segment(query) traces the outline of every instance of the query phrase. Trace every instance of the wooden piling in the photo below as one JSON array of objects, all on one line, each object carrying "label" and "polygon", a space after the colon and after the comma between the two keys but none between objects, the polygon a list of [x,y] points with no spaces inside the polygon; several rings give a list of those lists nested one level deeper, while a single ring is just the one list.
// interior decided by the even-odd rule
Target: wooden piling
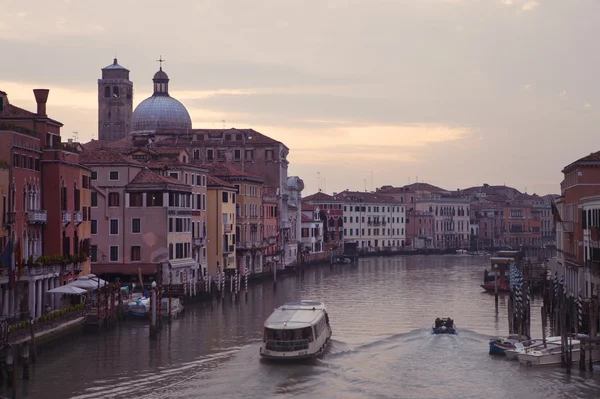
[{"label": "wooden piling", "polygon": [[30,332],[30,356],[31,364],[35,364],[37,356],[36,352],[35,333],[34,327],[33,320],[34,319],[30,318],[30,324],[29,322]]}]

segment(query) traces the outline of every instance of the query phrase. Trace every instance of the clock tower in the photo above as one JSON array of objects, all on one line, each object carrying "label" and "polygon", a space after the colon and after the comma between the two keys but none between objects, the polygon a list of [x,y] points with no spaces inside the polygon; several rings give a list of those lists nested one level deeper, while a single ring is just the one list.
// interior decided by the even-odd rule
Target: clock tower
[{"label": "clock tower", "polygon": [[113,64],[102,69],[102,78],[98,80],[98,139],[115,141],[125,137],[129,134],[131,127],[131,120],[133,109],[133,84],[129,79],[129,70],[119,65],[115,57]]}]

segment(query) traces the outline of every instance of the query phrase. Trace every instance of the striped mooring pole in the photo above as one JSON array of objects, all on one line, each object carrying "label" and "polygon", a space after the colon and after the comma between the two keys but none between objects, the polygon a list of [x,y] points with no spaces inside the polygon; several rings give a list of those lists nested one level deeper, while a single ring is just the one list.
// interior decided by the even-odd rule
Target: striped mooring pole
[{"label": "striped mooring pole", "polygon": [[248,268],[245,268],[244,271],[244,277],[245,291],[246,296],[248,292]]},{"label": "striped mooring pole", "polygon": [[558,276],[557,271],[555,271],[554,278],[554,297],[557,298],[558,296],[558,288],[559,290],[558,284],[559,286],[558,280]]},{"label": "striped mooring pole", "polygon": [[238,271],[236,268],[235,275],[235,279],[234,283],[235,285],[235,294],[237,295],[239,291],[239,284]]},{"label": "striped mooring pole", "polygon": [[224,298],[225,292],[225,274],[223,270],[221,273],[221,278],[222,288],[221,286],[222,295]]},{"label": "striped mooring pole", "polygon": [[583,326],[583,299],[581,294],[580,292],[577,299],[578,319],[578,332],[582,334]]}]

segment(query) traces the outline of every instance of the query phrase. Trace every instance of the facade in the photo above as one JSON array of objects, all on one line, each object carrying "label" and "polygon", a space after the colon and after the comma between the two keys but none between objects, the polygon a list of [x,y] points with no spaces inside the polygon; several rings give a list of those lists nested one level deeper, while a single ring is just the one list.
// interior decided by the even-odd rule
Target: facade
[{"label": "facade", "polygon": [[415,208],[418,211],[432,213],[433,217],[434,237],[434,242],[435,248],[442,249],[453,249],[469,248],[470,244],[470,200],[459,194],[434,193],[423,196],[416,201]]},{"label": "facade", "polygon": [[573,278],[573,282],[571,285],[573,293],[581,294],[585,298],[590,298],[593,296],[600,296],[600,196],[594,196],[581,198],[582,212],[583,244],[583,251],[585,267],[576,271],[579,273],[569,273],[566,278]]},{"label": "facade", "polygon": [[279,262],[280,255],[279,244],[279,217],[278,206],[279,202],[276,196],[276,189],[265,187],[262,191],[262,202],[263,210],[262,214],[263,230],[263,239],[266,244],[266,247],[263,253],[263,273],[268,272],[273,272],[274,265]]},{"label": "facade", "polygon": [[223,163],[208,163],[204,166],[210,171],[212,175],[234,186],[236,190],[236,200],[235,207],[236,211],[235,226],[237,266],[241,273],[247,269],[250,274],[261,274],[263,270],[263,253],[267,245],[265,238],[265,228],[263,220],[262,187],[265,181],[250,174],[236,170],[233,166]]},{"label": "facade", "polygon": [[118,140],[127,136],[130,132],[133,104],[133,84],[129,79],[129,73],[130,71],[118,64],[116,57],[112,64],[102,69],[102,78],[98,80],[98,136],[99,140]]},{"label": "facade", "polygon": [[199,272],[193,254],[192,227],[192,186],[167,175],[166,170],[159,174],[137,161],[114,150],[96,147],[82,153],[83,162],[92,169],[92,212],[91,216],[92,244],[92,273],[111,279],[118,276],[124,281],[137,281],[138,274],[143,275],[147,283],[153,280],[176,284],[188,283],[199,279]]},{"label": "facade", "polygon": [[412,210],[407,213],[405,221],[406,221],[406,246],[414,250],[419,249],[430,249],[434,248],[434,216],[432,212]]},{"label": "facade", "polygon": [[208,176],[207,187],[208,191],[207,193],[208,237],[207,242],[208,274],[212,276],[225,271],[229,273],[237,269],[236,260],[236,237],[235,233],[236,219],[236,188],[232,185],[214,176]]},{"label": "facade", "polygon": [[557,216],[560,220],[556,227],[557,255],[555,269],[559,277],[564,277],[566,289],[570,293],[575,294],[587,292],[590,296],[597,292],[597,265],[595,257],[597,253],[596,248],[595,210],[597,209],[597,195],[600,190],[600,152],[594,152],[566,166],[562,171],[564,178],[561,184],[561,197],[556,200]]},{"label": "facade", "polygon": [[333,199],[342,201],[344,209],[344,217],[348,218],[344,225],[344,242],[356,242],[359,249],[367,251],[377,251],[387,249],[405,249],[405,206],[398,201],[388,196],[365,192],[356,192],[347,190],[335,195]]},{"label": "facade", "polygon": [[[14,263],[13,284],[9,284],[10,278],[8,270],[0,276],[2,307],[3,314],[7,316],[26,314],[34,318],[40,317],[45,306],[55,307],[60,305],[56,297],[45,292],[80,274],[86,262],[86,243],[89,238],[83,218],[83,207],[88,205],[85,194],[79,196],[79,203],[75,202],[76,185],[81,191],[91,172],[79,164],[78,148],[68,143],[62,143],[60,133],[61,123],[47,117],[46,108],[49,91],[45,89],[35,89],[34,94],[38,109],[34,113],[10,104],[7,93],[0,91],[0,159],[4,167],[8,169],[8,192],[3,195],[3,237],[8,237],[5,248],[14,260],[2,263]],[[71,220],[66,224],[64,214],[77,215],[76,224]],[[62,184],[63,178],[69,181],[70,191],[64,192]]]},{"label": "facade", "polygon": [[339,200],[335,200],[333,196],[327,194],[322,192],[318,192],[302,199],[302,203],[318,206],[320,210],[320,217],[323,222],[324,231],[323,232],[324,242],[332,246],[342,243],[344,238],[344,223],[347,221],[348,217],[344,217],[343,202]]},{"label": "facade", "polygon": [[303,205],[302,211],[301,230],[302,253],[307,255],[310,254],[321,253],[324,249],[324,223],[321,217],[321,210],[319,205]]}]

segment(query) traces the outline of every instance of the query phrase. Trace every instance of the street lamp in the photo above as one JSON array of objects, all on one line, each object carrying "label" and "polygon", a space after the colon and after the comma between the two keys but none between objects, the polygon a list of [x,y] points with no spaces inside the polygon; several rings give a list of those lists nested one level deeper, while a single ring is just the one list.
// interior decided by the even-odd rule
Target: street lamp
[{"label": "street lamp", "polygon": [[152,289],[155,289],[157,285],[156,282],[157,281],[153,281],[151,285]]},{"label": "street lamp", "polygon": [[135,290],[136,284],[134,281],[132,284],[132,294]]}]

